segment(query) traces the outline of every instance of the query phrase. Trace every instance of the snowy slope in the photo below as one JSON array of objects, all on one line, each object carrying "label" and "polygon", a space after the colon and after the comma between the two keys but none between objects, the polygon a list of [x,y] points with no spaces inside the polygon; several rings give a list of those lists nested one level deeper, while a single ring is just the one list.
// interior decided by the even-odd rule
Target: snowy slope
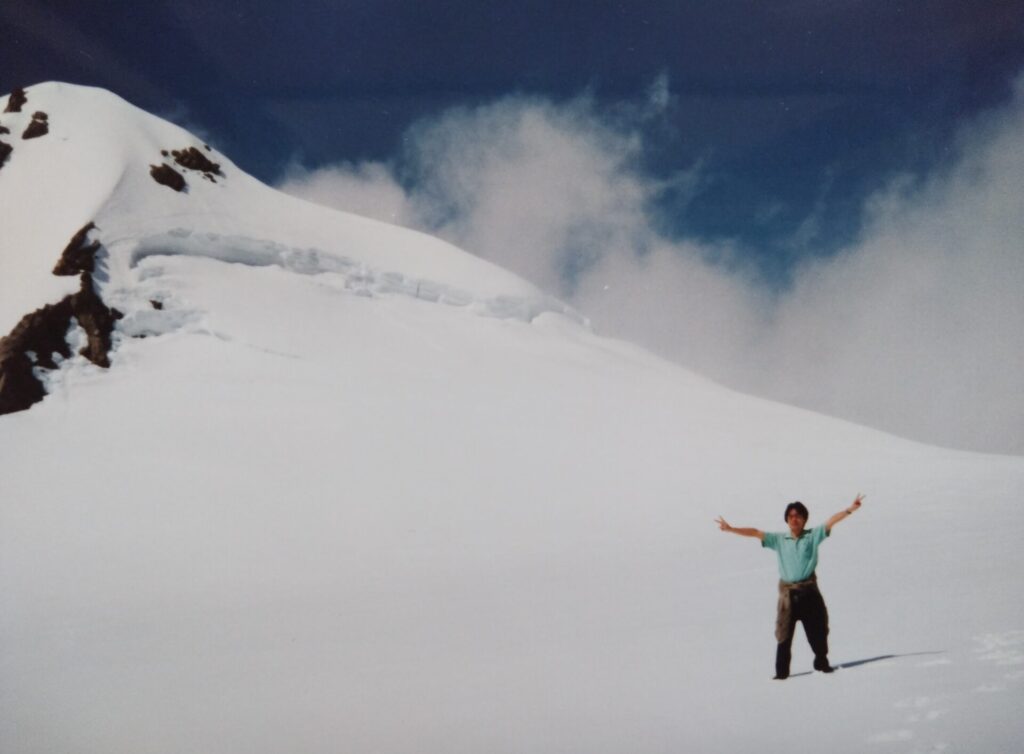
[{"label": "snowy slope", "polygon": [[[402,288],[460,303],[472,302],[501,309],[512,300],[545,299],[535,288],[516,277],[432,237],[352,215],[325,212],[319,207],[278,193],[238,170],[229,160],[183,130],[146,113],[105,91],[50,82],[31,88],[21,113],[4,114],[0,122],[12,132],[7,138],[15,147],[3,171],[0,199],[6,207],[3,264],[4,283],[0,330],[7,331],[24,312],[37,285],[47,289],[48,273],[70,237],[90,220],[96,223],[99,235],[110,253],[112,300],[130,306],[132,301],[117,299],[121,287],[132,282],[131,268],[148,254],[196,254],[259,265],[279,264],[303,273],[342,272],[363,276],[370,289]],[[196,147],[221,167],[222,175],[209,180],[176,164],[166,152]],[[188,179],[187,191],[177,192],[153,181],[149,167],[166,163]],[[35,111],[47,113],[49,134],[26,141],[19,138]],[[66,293],[67,285],[49,287]]]},{"label": "snowy slope", "polygon": [[[119,313],[108,370],[76,355],[42,376],[50,394],[28,410],[0,416],[0,752],[316,752],[1019,751],[1024,690],[1024,607],[1021,602],[1024,459],[950,452],[734,393],[629,345],[596,337],[574,313],[523,281],[432,238],[302,203],[261,185],[190,135],[101,91],[48,83],[28,89],[25,112],[0,115],[13,151],[1,169],[0,332],[9,332],[24,314],[73,292],[79,282],[49,273],[70,237],[91,220],[102,245],[94,285]],[[712,519],[778,530],[786,501],[803,499],[819,523],[859,493],[868,495],[863,511],[838,526],[823,550],[819,576],[831,612],[834,676],[804,675],[772,682],[775,563],[755,542],[720,533]],[[182,167],[187,193],[154,182],[149,165],[174,164],[159,153],[193,146],[221,166],[214,182]],[[19,136],[36,110],[48,113],[49,134],[25,141]],[[810,670],[810,652],[798,637],[793,672]]]}]

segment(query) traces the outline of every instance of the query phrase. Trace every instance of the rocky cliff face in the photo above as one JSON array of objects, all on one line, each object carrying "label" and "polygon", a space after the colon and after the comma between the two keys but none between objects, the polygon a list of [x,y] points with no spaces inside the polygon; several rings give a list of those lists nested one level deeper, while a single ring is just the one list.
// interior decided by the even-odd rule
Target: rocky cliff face
[{"label": "rocky cliff face", "polygon": [[24,410],[43,399],[46,393],[42,371],[57,369],[60,361],[73,355],[68,336],[78,327],[85,333],[85,345],[77,352],[99,366],[108,367],[114,326],[122,314],[105,304],[95,288],[93,277],[102,244],[88,237],[95,227],[91,222],[75,234],[61,255],[54,269],[54,275],[79,275],[80,289],[55,304],[47,304],[23,317],[9,335],[0,339],[0,414]]}]

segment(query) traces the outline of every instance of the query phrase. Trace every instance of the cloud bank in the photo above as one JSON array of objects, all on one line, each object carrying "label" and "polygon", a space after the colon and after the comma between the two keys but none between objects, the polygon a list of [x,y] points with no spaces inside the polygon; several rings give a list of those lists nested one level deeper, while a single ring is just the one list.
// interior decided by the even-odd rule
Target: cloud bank
[{"label": "cloud bank", "polygon": [[606,108],[583,96],[565,104],[517,95],[480,107],[454,109],[411,127],[401,153],[387,163],[340,164],[309,171],[293,167],[280,189],[325,205],[428,231],[519,274],[563,298],[590,317],[596,331],[637,342],[734,388],[849,419],[929,443],[994,452],[1024,453],[1024,123],[1024,77],[1008,104],[964,126],[946,161],[925,175],[901,175],[865,203],[858,241],[827,259],[810,257],[794,270],[792,284],[781,291],[760,280],[742,252],[727,240],[711,244],[668,233],[658,198],[699,192],[703,178],[700,165],[667,180],[644,168],[646,138],[671,98],[666,80],[655,82],[643,103]]}]

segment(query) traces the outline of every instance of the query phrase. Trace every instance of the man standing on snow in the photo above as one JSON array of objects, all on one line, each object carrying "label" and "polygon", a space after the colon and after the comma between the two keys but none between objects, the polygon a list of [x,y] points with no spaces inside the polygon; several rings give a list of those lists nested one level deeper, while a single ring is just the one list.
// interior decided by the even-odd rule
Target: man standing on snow
[{"label": "man standing on snow", "polygon": [[826,673],[834,671],[828,660],[828,616],[826,607],[817,585],[815,572],[820,544],[830,535],[832,527],[849,516],[861,506],[863,496],[859,493],[850,507],[834,515],[823,525],[809,530],[804,529],[809,517],[808,509],[800,502],[789,503],[785,511],[785,519],[790,532],[767,533],[757,529],[732,527],[721,516],[716,521],[722,531],[759,539],[763,547],[776,550],[780,574],[778,608],[776,626],[777,651],[775,680],[783,680],[789,676],[792,640],[797,621],[803,623],[805,633],[814,653],[814,669]]}]

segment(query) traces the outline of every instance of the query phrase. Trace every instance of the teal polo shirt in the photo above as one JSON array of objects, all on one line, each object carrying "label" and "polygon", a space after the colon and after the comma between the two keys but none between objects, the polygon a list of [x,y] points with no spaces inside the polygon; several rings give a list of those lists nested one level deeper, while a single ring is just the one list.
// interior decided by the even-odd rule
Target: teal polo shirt
[{"label": "teal polo shirt", "polygon": [[762,546],[776,551],[781,581],[793,583],[808,579],[815,571],[818,558],[818,547],[829,535],[824,524],[804,531],[798,539],[793,537],[792,532],[765,533]]}]

